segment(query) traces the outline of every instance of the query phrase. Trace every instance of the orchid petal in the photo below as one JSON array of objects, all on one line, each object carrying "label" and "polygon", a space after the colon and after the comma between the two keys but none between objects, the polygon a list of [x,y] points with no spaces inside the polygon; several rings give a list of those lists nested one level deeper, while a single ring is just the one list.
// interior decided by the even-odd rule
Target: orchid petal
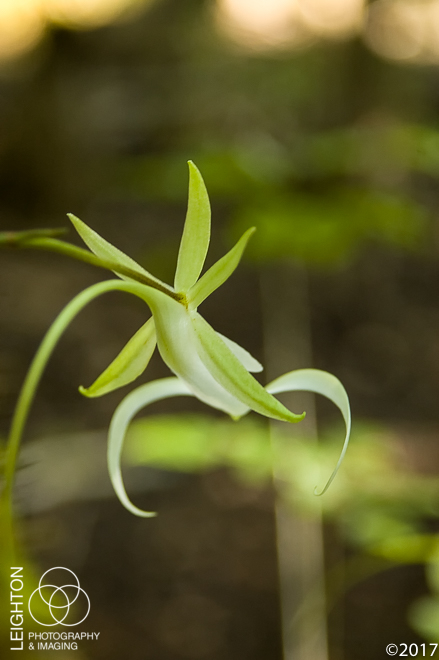
[{"label": "orchid petal", "polygon": [[154,351],[156,344],[156,337],[154,321],[151,317],[132,337],[117,356],[99,377],[95,381],[89,388],[79,387],[79,391],[84,395],[88,397],[98,397],[117,389],[131,382],[141,375],[146,368]]},{"label": "orchid petal", "polygon": [[291,412],[263,388],[245,368],[240,361],[213,329],[196,311],[191,313],[193,325],[198,338],[198,351],[202,360],[214,378],[228,391],[235,397],[244,403],[251,409],[265,416],[290,422],[299,422],[306,414],[297,415]]},{"label": "orchid petal", "polygon": [[256,230],[253,226],[247,230],[231,250],[214,264],[194,285],[188,293],[188,299],[192,308],[196,308],[202,302],[214,291],[226,281],[237,267],[249,239]]},{"label": "orchid petal", "polygon": [[351,427],[351,415],[349,399],[344,387],[336,377],[328,372],[315,369],[302,369],[287,373],[270,383],[266,388],[270,393],[276,393],[299,390],[312,392],[323,395],[331,400],[340,410],[344,418],[346,429],[346,433],[344,442],[341,453],[335,468],[325,486],[319,495],[322,495],[328,488],[332,482],[344,458],[349,442]]},{"label": "orchid petal", "polygon": [[217,335],[223,340],[226,345],[238,359],[245,368],[250,372],[260,372],[264,369],[260,362],[253,357],[248,351],[233,341],[221,334],[217,332]]},{"label": "orchid petal", "polygon": [[235,417],[239,417],[248,412],[248,407],[243,404],[241,399],[236,398],[228,389],[224,389],[204,364],[198,353],[198,341],[193,325],[192,316],[184,306],[165,294],[153,288],[139,285],[139,294],[149,306],[153,314],[155,323],[158,349],[166,365],[188,385],[193,393],[202,401]]},{"label": "orchid petal", "polygon": [[176,292],[186,292],[194,285],[200,274],[204,264],[210,241],[210,222],[211,214],[208,194],[202,177],[197,167],[190,161],[188,161],[190,175],[188,208],[178,256],[174,285]]},{"label": "orchid petal", "polygon": [[[166,284],[162,282],[147,271],[134,260],[100,236],[100,235],[89,227],[82,221],[71,213],[67,213],[68,216],[76,230],[84,242],[95,255],[101,259],[115,263],[118,263],[125,268],[130,269],[136,272],[140,275],[145,276],[154,282],[158,283],[162,286],[169,288]],[[131,281],[130,277],[120,274],[115,270],[114,272],[120,276],[123,280]]]},{"label": "orchid petal", "polygon": [[125,397],[116,409],[109,428],[107,457],[110,479],[117,495],[124,507],[134,514],[141,517],[154,517],[156,513],[144,511],[132,504],[127,495],[123,482],[121,471],[121,457],[124,439],[128,426],[135,415],[143,408],[151,403],[168,397],[185,395],[189,396],[193,395],[189,388],[180,379],[171,377],[151,382],[137,388]]}]

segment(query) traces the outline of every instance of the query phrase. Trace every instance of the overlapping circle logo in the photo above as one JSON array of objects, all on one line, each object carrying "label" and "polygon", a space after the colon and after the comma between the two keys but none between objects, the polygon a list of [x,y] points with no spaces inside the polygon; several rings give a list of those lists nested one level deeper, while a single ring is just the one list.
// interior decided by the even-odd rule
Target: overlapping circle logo
[{"label": "overlapping circle logo", "polygon": [[[55,567],[46,571],[41,577],[39,583],[38,588],[34,590],[29,599],[28,607],[30,615],[39,624],[45,626],[54,626],[58,625],[69,626],[76,626],[83,622],[87,617],[90,611],[90,600],[87,594],[80,586],[78,578],[71,570],[64,567]],[[75,604],[75,618],[83,617],[74,622],[66,622],[71,606]],[[66,583],[61,585],[49,583],[59,581],[60,571],[65,571],[71,575],[65,577]],[[40,620],[35,615],[36,611],[41,617],[45,609],[52,621],[48,623]],[[58,570],[55,580],[53,573]],[[45,577],[51,575],[51,577]]]}]

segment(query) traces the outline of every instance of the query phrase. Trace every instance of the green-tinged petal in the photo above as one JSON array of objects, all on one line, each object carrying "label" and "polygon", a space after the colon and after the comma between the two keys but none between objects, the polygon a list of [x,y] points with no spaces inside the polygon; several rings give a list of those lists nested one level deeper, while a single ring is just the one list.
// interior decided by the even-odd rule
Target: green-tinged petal
[{"label": "green-tinged petal", "polygon": [[116,493],[123,506],[135,515],[143,517],[152,517],[157,515],[153,512],[146,512],[132,504],[127,495],[123,482],[121,471],[121,457],[124,439],[128,426],[135,415],[144,407],[156,401],[173,396],[186,395],[193,395],[190,390],[179,378],[167,378],[148,383],[136,389],[124,398],[115,411],[109,429],[107,459],[110,478]]},{"label": "green-tinged petal", "polygon": [[260,372],[263,370],[263,366],[245,349],[233,341],[221,334],[217,333],[218,335],[224,342],[245,368],[250,372]]},{"label": "green-tinged petal", "polygon": [[332,401],[340,410],[344,418],[346,429],[345,439],[339,459],[333,472],[322,491],[318,494],[323,494],[332,482],[338,470],[345,455],[349,441],[351,426],[351,416],[349,400],[348,396],[341,382],[333,375],[327,372],[315,369],[303,369],[287,373],[275,380],[266,387],[267,391],[274,393],[303,390],[323,395]]},{"label": "green-tinged petal", "polygon": [[[70,212],[68,216],[76,230],[84,242],[95,255],[101,259],[115,263],[118,263],[125,268],[130,269],[147,278],[159,284],[163,287],[170,288],[143,268],[135,261],[120,250],[112,245]],[[129,281],[132,279],[115,271],[122,279]]]},{"label": "green-tinged petal", "polygon": [[228,391],[235,397],[243,402],[251,409],[265,416],[290,422],[297,422],[304,418],[305,413],[298,415],[291,412],[263,388],[245,368],[240,361],[213,329],[197,312],[191,312],[193,323],[198,339],[198,350],[202,360],[214,378]]},{"label": "green-tinged petal", "polygon": [[165,294],[155,289],[139,285],[139,292],[152,311],[156,328],[157,343],[160,354],[168,367],[188,385],[197,398],[211,406],[219,409],[235,417],[239,417],[248,412],[248,407],[236,398],[215,379],[201,359],[197,350],[198,342],[193,325],[191,315],[184,306]]},{"label": "green-tinged petal", "polygon": [[156,344],[156,337],[154,321],[151,317],[135,334],[128,342],[117,356],[105,370],[89,388],[80,387],[79,390],[82,394],[88,397],[98,397],[110,392],[131,382],[137,378],[146,368],[154,351]]},{"label": "green-tinged petal", "polygon": [[249,239],[257,229],[253,227],[246,231],[233,248],[210,268],[190,290],[187,297],[191,307],[195,308],[229,278],[238,265],[243,253]]},{"label": "green-tinged petal", "polygon": [[204,264],[210,241],[210,223],[211,213],[208,195],[202,176],[195,165],[189,160],[189,170],[190,174],[188,208],[178,256],[174,285],[175,290],[179,292],[186,292],[196,283]]}]

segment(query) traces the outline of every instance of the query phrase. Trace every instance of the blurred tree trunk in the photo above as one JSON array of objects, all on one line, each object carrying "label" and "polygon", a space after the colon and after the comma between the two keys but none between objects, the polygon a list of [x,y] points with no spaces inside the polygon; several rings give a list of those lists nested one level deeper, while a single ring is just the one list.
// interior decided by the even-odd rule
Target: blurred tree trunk
[{"label": "blurred tree trunk", "polygon": [[[275,463],[273,467],[274,482],[278,495],[276,509],[277,541],[283,637],[284,660],[328,660],[327,646],[322,519],[307,520],[300,517],[282,501],[282,482],[279,478]],[[267,382],[288,371],[312,366],[312,355],[309,312],[307,274],[305,270],[296,266],[282,265],[265,272],[262,276],[262,298],[264,321],[265,362],[267,366]],[[291,430],[307,437],[310,442],[317,442],[314,395],[303,392],[282,395],[283,402],[296,413],[306,410],[306,419]]]}]

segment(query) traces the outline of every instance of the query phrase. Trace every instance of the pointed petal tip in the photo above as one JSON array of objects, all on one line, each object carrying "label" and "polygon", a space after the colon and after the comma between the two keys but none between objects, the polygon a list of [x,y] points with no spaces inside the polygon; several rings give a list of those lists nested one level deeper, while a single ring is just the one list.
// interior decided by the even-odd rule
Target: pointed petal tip
[{"label": "pointed petal tip", "polygon": [[323,488],[323,489],[319,491],[317,486],[315,487],[313,492],[314,496],[320,497],[325,494],[332,482],[335,476],[335,474],[333,474],[326,484]]},{"label": "pointed petal tip", "polygon": [[281,421],[285,421],[289,423],[298,423],[302,421],[306,417],[306,413],[304,410],[304,412],[300,414],[292,413],[290,410],[291,418],[283,420]]},{"label": "pointed petal tip", "polygon": [[81,386],[78,387],[78,391],[84,396],[88,398],[92,398],[96,395],[92,395],[94,394],[89,392],[90,388],[86,388],[81,385]]},{"label": "pointed petal tip", "polygon": [[220,333],[216,333],[224,342],[232,352],[249,372],[255,373],[263,371],[263,365],[257,360],[245,349],[241,346],[235,342],[226,337]]},{"label": "pointed petal tip", "polygon": [[243,234],[243,237],[242,237],[245,242],[244,249],[246,248],[249,241],[255,233],[257,229],[255,226],[251,227]]},{"label": "pointed petal tip", "polygon": [[[197,166],[190,158],[187,162],[189,171],[190,178],[194,176],[195,174],[195,178],[202,183],[203,188],[205,188],[205,183],[199,168]],[[206,193],[207,195],[207,190]]]},{"label": "pointed petal tip", "polygon": [[[325,494],[334,480],[337,474],[342,462],[346,449],[346,439],[342,452],[338,461],[331,475],[323,488],[319,492],[317,486],[314,489],[314,495],[319,497]],[[349,435],[348,438],[349,440]]]},{"label": "pointed petal tip", "polygon": [[102,389],[97,389],[95,390],[92,384],[90,387],[86,388],[81,385],[81,386],[78,387],[78,391],[84,396],[87,398],[97,398],[101,396],[106,393],[106,391],[102,391]]},{"label": "pointed petal tip", "polygon": [[80,228],[84,226],[84,223],[76,216],[72,213],[66,213],[67,216],[73,225],[77,232],[78,232],[81,236],[79,227]]},{"label": "pointed petal tip", "polygon": [[191,159],[190,158],[187,162],[189,173],[190,178],[194,176],[200,179],[202,179],[202,177],[201,173],[199,169]]},{"label": "pointed petal tip", "polygon": [[152,512],[143,510],[134,505],[128,498],[125,492],[123,497],[121,499],[120,494],[116,492],[124,508],[132,514],[142,518],[153,518],[157,516],[157,512]]},{"label": "pointed petal tip", "polygon": [[135,515],[139,517],[146,518],[152,518],[157,517],[157,512],[150,512],[144,511],[133,506],[134,507],[126,510],[128,510]]}]

